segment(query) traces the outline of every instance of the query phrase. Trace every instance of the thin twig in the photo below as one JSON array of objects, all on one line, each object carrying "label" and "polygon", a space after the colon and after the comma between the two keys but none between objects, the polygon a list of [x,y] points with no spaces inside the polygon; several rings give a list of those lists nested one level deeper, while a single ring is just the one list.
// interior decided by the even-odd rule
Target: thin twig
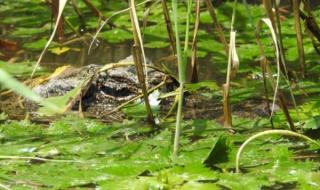
[{"label": "thin twig", "polygon": [[34,160],[50,162],[65,163],[85,163],[85,162],[77,160],[61,160],[49,159],[38,157],[21,156],[0,156],[0,159],[10,159],[17,160],[15,159],[30,160]]},{"label": "thin twig", "polygon": [[[111,19],[117,15],[125,12],[130,10],[131,9],[130,7],[116,12],[114,13],[104,21],[98,29],[94,36],[93,37],[93,38],[88,49],[88,54],[89,54],[93,45],[96,40],[98,35],[102,29]],[[151,1],[154,1],[152,0],[148,0],[144,1],[136,5],[137,6],[139,6]]]}]

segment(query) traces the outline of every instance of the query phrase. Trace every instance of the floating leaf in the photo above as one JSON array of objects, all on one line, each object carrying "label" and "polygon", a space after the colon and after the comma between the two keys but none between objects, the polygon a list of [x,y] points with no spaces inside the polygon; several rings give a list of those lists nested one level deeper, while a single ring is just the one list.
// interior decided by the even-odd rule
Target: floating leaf
[{"label": "floating leaf", "polygon": [[228,157],[229,147],[227,139],[225,136],[222,136],[218,137],[207,157],[202,163],[209,167],[213,167],[215,164],[228,161]]},{"label": "floating leaf", "polygon": [[148,42],[144,44],[144,47],[151,48],[164,48],[169,46],[169,43],[165,41],[150,41],[152,42]]},{"label": "floating leaf", "polygon": [[122,29],[116,28],[108,31],[102,32],[99,35],[100,38],[104,39],[109,42],[112,43],[117,43],[127,41],[132,39],[132,33],[128,31]]},{"label": "floating leaf", "polygon": [[33,36],[41,34],[47,31],[49,31],[50,27],[37,28],[33,28],[21,27],[22,28],[18,28],[11,33],[11,36],[16,37],[33,37]]},{"label": "floating leaf", "polygon": [[42,50],[46,43],[47,43],[47,39],[43,38],[40,39],[29,43],[25,43],[23,46],[23,48],[25,48],[32,51],[38,51]]},{"label": "floating leaf", "polygon": [[319,129],[320,127],[320,115],[312,117],[306,121],[305,120],[305,124],[303,128],[306,129],[313,129],[311,130]]},{"label": "floating leaf", "polygon": [[[24,76],[30,74],[31,70],[32,72],[32,67],[34,64],[34,62],[26,62],[10,63],[4,62],[0,60],[0,69],[2,69],[8,73],[15,76]],[[40,67],[38,68],[38,72],[42,73],[46,71],[44,68]]]},{"label": "floating leaf", "polygon": [[195,83],[185,84],[186,89],[192,91],[196,92],[197,91],[204,88],[209,89],[211,91],[215,91],[219,90],[219,88],[216,82],[212,81],[203,81],[201,82]]}]

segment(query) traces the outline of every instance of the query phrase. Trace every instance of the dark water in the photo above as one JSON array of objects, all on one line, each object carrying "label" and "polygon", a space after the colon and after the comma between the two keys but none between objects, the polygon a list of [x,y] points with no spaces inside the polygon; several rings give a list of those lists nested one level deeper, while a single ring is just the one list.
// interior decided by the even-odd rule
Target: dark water
[{"label": "dark water", "polygon": [[[90,54],[88,51],[89,45],[85,43],[77,43],[71,46],[80,49],[80,51],[69,51],[62,55],[55,55],[51,53],[47,53],[45,57],[43,62],[53,67],[57,66],[61,64],[68,64],[76,66],[82,66],[90,64],[97,64],[101,65],[109,63],[115,63],[131,55],[132,47],[132,42],[128,42],[116,44],[112,44],[105,42],[101,41],[97,47],[91,49]],[[145,49],[148,58],[154,61],[162,57],[170,55],[170,49]]]},{"label": "dark water", "polygon": [[[42,66],[53,70],[54,69],[60,66],[67,65],[72,65],[78,67],[91,64],[95,64],[102,65],[110,63],[115,63],[131,55],[132,49],[132,42],[128,42],[117,44],[112,44],[105,42],[101,41],[98,46],[94,48],[88,53],[89,44],[85,43],[76,43],[71,46],[80,49],[80,51],[69,51],[61,55],[57,55],[47,52],[42,62]],[[177,66],[174,58],[170,49],[171,48],[145,48],[146,57],[158,66],[164,65],[177,75]],[[217,80],[222,82],[223,76],[217,73],[211,60],[212,57],[210,55],[205,58],[198,59],[199,67],[199,80]],[[190,65],[188,65],[187,73],[190,73]]]}]

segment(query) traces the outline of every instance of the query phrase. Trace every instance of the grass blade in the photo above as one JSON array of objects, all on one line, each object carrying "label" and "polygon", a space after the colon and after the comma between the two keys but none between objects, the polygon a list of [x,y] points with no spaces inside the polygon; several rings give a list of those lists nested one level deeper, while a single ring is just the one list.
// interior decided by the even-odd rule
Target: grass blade
[{"label": "grass blade", "polygon": [[60,109],[55,105],[49,102],[45,101],[44,100],[44,99],[34,92],[22,83],[21,83],[7,73],[1,69],[0,70],[0,82],[4,87],[9,89],[16,93],[17,94],[22,96],[30,100],[40,104],[49,109],[56,112],[59,112]]}]

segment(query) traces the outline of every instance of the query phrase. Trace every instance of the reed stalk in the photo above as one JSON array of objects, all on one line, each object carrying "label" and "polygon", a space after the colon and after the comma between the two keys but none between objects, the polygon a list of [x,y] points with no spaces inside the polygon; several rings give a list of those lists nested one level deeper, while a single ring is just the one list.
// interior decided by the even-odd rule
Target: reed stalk
[{"label": "reed stalk", "polygon": [[137,76],[140,84],[147,112],[147,120],[149,124],[153,125],[155,124],[154,119],[154,118],[151,107],[149,102],[147,90],[147,80],[148,80],[146,76],[146,60],[143,48],[143,44],[138,20],[135,7],[135,2],[134,0],[130,0],[129,2],[130,10],[130,15],[133,31],[134,44],[133,47],[133,55],[135,67],[137,72]]},{"label": "reed stalk", "polygon": [[55,21],[58,22],[56,36],[56,40],[59,42],[63,42],[65,40],[64,27],[64,19],[62,16],[58,21],[59,9],[60,4],[59,0],[53,0],[51,3],[52,12],[54,17]]},{"label": "reed stalk", "polygon": [[[277,50],[279,54],[280,68],[281,72],[286,76],[288,76],[287,69],[286,71],[285,64],[285,57],[284,55],[282,41],[281,28],[279,16],[278,6],[277,6],[275,1],[273,0],[263,0],[263,4],[265,8],[266,13],[268,18],[270,19],[272,27],[275,32],[276,38],[276,42],[275,42],[278,47],[278,50]],[[272,11],[275,10],[276,12]],[[272,8],[274,7],[275,9]]]},{"label": "reed stalk", "polygon": [[300,8],[301,0],[292,0],[292,6],[295,22],[295,27],[296,35],[298,50],[299,58],[300,72],[302,77],[304,78],[305,74],[305,59],[303,41],[302,32],[300,18]]},{"label": "reed stalk", "polygon": [[[282,67],[284,72],[285,81],[289,88],[288,88],[290,93],[291,99],[295,108],[298,120],[302,123],[299,111],[298,111],[296,102],[291,86],[291,77],[287,69],[286,63],[286,59],[284,51],[283,41],[282,34],[280,19],[279,7],[279,3],[274,0],[272,0],[275,12],[276,22],[276,27],[277,38],[279,45],[279,50],[281,67],[280,68]],[[284,95],[280,92],[278,96],[280,104],[280,105],[284,105],[282,107],[284,112],[286,116],[290,127],[292,131],[296,131],[296,128],[293,123],[292,119],[290,115],[287,107],[288,107],[285,101]]]},{"label": "reed stalk", "polygon": [[186,53],[187,50],[189,45],[189,36],[190,20],[191,14],[192,0],[188,0],[187,5],[187,13],[186,22],[185,35],[185,39],[183,52]]},{"label": "reed stalk", "polygon": [[269,93],[267,85],[267,68],[268,64],[269,64],[267,59],[265,58],[267,57],[263,57],[261,61],[260,65],[262,72],[263,80],[265,95],[265,100],[267,104],[267,109],[269,116],[270,123],[272,128],[274,128],[273,119],[274,118],[270,116],[272,115],[271,108],[269,102]]},{"label": "reed stalk", "polygon": [[316,20],[316,19],[311,12],[310,8],[306,8],[309,7],[307,4],[308,1],[304,1],[305,6],[305,10],[307,13],[307,15],[301,11],[300,12],[300,16],[304,22],[305,27],[308,35],[311,39],[315,50],[316,50],[318,54],[320,54],[320,50],[318,46],[317,41],[320,42],[320,28],[317,23]]},{"label": "reed stalk", "polygon": [[306,27],[316,39],[320,42],[320,28],[317,23],[315,16],[312,14],[310,6],[310,2],[307,0],[302,1],[304,2],[305,11],[307,12],[307,16],[306,14],[305,16],[303,12],[300,12],[300,16],[305,20]]},{"label": "reed stalk", "polygon": [[169,38],[170,44],[171,49],[174,55],[176,55],[176,48],[174,40],[174,33],[173,31],[171,22],[169,13],[167,4],[166,0],[162,0],[162,6],[164,18],[166,23],[166,27]]},{"label": "reed stalk", "polygon": [[[228,60],[227,73],[226,78],[226,82],[223,86],[223,101],[224,121],[224,127],[230,129],[232,128],[232,119],[230,101],[229,99],[230,85],[231,78],[234,76],[239,66],[239,60],[236,51],[235,38],[236,40],[236,32],[234,29],[234,24],[236,16],[236,14],[237,0],[234,1],[233,11],[230,29],[230,40],[229,45]],[[231,132],[233,132],[232,129]]]},{"label": "reed stalk", "polygon": [[185,75],[185,62],[183,62],[179,34],[178,17],[179,19],[178,6],[178,0],[172,0],[173,17],[174,25],[174,29],[176,41],[176,45],[177,59],[179,75],[179,84],[180,82],[179,91],[178,104],[176,120],[176,125],[174,141],[173,154],[175,156],[177,156],[179,151],[179,142],[181,130],[182,116],[182,108],[184,91]]},{"label": "reed stalk", "polygon": [[198,0],[196,2],[196,8],[195,6],[196,11],[196,15],[194,27],[193,38],[191,50],[192,50],[191,63],[192,70],[191,77],[191,83],[193,83],[198,82],[198,78],[197,63],[197,35],[199,26],[200,18],[200,1]]},{"label": "reed stalk", "polygon": [[[270,115],[270,120],[273,115],[275,104],[276,99],[277,99],[282,109],[289,124],[290,128],[292,131],[296,131],[296,128],[289,113],[285,100],[283,96],[279,91],[280,74],[281,74],[280,70],[281,62],[279,46],[275,29],[274,29],[272,24],[271,19],[263,18],[258,24],[256,32],[256,36],[257,42],[260,52],[262,59],[264,59],[265,68],[264,68],[262,68],[263,72],[265,70],[268,74],[271,85],[274,91],[274,95],[273,100],[272,107]],[[259,35],[263,23],[264,23],[268,26],[272,36],[272,38],[275,48],[277,67],[277,78],[275,82],[272,76],[272,72],[271,69],[267,63],[266,57],[264,51]],[[291,87],[288,88],[291,90]],[[266,84],[265,87],[266,89]]]}]

